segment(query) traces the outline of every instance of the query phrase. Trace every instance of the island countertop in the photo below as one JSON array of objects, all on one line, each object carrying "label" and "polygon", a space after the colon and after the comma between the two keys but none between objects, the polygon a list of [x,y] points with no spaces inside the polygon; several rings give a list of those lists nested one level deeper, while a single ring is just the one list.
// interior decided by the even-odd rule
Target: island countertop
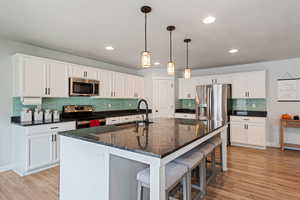
[{"label": "island countertop", "polygon": [[226,125],[226,122],[209,120],[203,121],[187,119],[158,119],[152,123],[144,125],[138,125],[138,123],[116,126],[115,125],[81,129],[63,132],[58,133],[63,136],[70,137],[77,139],[109,146],[156,157],[163,158],[181,148],[188,145],[193,142]]}]

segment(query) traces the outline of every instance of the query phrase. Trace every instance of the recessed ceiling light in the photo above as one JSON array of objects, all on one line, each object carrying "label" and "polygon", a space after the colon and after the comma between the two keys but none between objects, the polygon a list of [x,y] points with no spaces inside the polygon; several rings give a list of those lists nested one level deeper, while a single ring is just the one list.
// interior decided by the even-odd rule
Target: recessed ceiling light
[{"label": "recessed ceiling light", "polygon": [[228,52],[232,54],[238,53],[240,51],[237,49],[230,49]]},{"label": "recessed ceiling light", "polygon": [[111,46],[106,46],[105,49],[111,51],[115,49]]},{"label": "recessed ceiling light", "polygon": [[201,21],[205,24],[211,24],[215,22],[216,20],[216,18],[212,16],[209,16],[205,18]]},{"label": "recessed ceiling light", "polygon": [[160,62],[154,62],[155,67],[156,66],[160,65]]}]

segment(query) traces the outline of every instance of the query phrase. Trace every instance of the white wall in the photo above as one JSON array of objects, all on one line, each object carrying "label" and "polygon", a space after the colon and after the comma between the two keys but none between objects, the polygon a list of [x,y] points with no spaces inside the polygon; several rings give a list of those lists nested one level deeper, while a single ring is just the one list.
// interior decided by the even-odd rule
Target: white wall
[{"label": "white wall", "polygon": [[110,70],[133,74],[137,74],[136,70],[126,68],[105,63],[94,60],[68,54],[60,52],[42,48],[30,45],[12,41],[0,38],[0,67],[1,71],[0,76],[0,130],[0,171],[8,167],[11,163],[11,142],[10,119],[12,111],[12,67],[11,56],[17,53],[22,53],[37,56],[49,58],[73,63],[78,64],[97,67]]},{"label": "white wall", "polygon": [[[239,65],[199,70],[192,70],[192,76],[198,76],[230,73],[251,71],[260,70],[267,70],[267,100],[268,122],[268,127],[267,140],[269,146],[279,146],[279,121],[281,114],[286,113],[296,114],[300,115],[300,103],[294,102],[277,102],[277,78],[286,78],[290,76],[294,78],[300,78],[300,59],[299,58],[295,59],[292,59],[277,61],[256,63],[243,65]],[[296,144],[300,144],[300,129],[289,129],[287,132],[287,141]]]}]

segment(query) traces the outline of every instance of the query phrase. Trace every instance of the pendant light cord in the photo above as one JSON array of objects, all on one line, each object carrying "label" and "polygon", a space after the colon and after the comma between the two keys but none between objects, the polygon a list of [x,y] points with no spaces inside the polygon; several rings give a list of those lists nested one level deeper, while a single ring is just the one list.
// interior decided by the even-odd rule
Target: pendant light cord
[{"label": "pendant light cord", "polygon": [[173,61],[172,56],[172,31],[170,31],[170,62],[173,62],[172,59]]},{"label": "pendant light cord", "polygon": [[186,57],[187,55],[186,63],[186,67],[188,70],[189,66],[188,68],[189,63],[189,59],[188,61],[189,57],[189,48],[188,50],[189,46],[187,41]]},{"label": "pendant light cord", "polygon": [[145,51],[147,51],[147,13],[145,13]]}]

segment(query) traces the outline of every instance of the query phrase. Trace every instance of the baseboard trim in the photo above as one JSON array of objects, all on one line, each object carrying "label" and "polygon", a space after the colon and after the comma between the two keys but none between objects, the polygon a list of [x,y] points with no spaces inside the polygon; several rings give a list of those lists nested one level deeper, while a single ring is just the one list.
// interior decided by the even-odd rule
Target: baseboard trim
[{"label": "baseboard trim", "polygon": [[13,168],[11,164],[8,165],[0,166],[0,172],[3,172],[8,171],[13,169],[11,168]]}]

